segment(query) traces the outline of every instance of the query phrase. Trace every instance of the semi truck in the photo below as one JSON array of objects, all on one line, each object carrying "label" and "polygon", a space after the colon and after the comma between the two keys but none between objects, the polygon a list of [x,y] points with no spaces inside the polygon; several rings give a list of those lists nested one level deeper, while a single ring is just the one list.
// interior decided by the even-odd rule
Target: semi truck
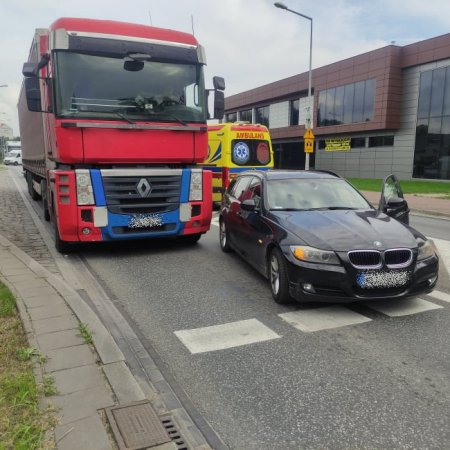
[{"label": "semi truck", "polygon": [[266,126],[259,124],[251,124],[247,122],[225,122],[227,123],[213,124],[208,125],[208,155],[202,166],[212,171],[213,181],[213,203],[220,203],[222,199],[222,193],[228,187],[230,180],[240,172],[246,170],[267,170],[274,167],[274,162],[272,146],[269,130]]},{"label": "semi truck", "polygon": [[[213,89],[206,89],[204,79],[205,53],[194,36],[187,33],[143,25],[94,19],[59,18],[48,29],[36,29],[27,62],[23,65],[23,80],[18,106],[24,172],[29,193],[33,200],[42,200],[45,219],[54,221],[55,245],[59,252],[69,252],[76,243],[84,242],[155,238],[173,236],[192,243],[209,230],[212,213],[212,173],[197,166],[207,155],[207,118],[223,118],[225,82],[222,77],[213,77]],[[213,114],[208,113],[209,93],[214,93]]]}]

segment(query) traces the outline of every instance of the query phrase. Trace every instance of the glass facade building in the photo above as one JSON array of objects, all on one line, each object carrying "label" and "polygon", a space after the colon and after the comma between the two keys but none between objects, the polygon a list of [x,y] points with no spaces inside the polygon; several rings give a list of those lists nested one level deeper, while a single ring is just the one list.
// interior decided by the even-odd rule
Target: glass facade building
[{"label": "glass facade building", "polygon": [[420,80],[415,147],[413,175],[415,178],[438,179],[450,179],[450,66],[427,71],[421,73]]},{"label": "glass facade building", "polygon": [[308,72],[284,79],[225,98],[225,110],[228,115],[243,120],[242,113],[247,112],[253,122],[268,125],[275,153],[275,167],[303,169],[305,165],[304,139],[310,111],[312,120],[311,127],[315,137],[314,153],[310,154],[310,167],[334,171],[345,177],[366,178],[383,178],[392,173],[403,179],[421,178],[426,179],[450,180],[450,33],[405,46],[391,45],[324,66],[312,70],[312,100],[308,99]]}]

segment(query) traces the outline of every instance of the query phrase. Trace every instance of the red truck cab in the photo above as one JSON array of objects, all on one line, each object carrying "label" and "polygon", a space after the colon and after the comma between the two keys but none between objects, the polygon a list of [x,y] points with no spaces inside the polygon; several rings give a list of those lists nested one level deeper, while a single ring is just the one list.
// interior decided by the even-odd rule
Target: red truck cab
[{"label": "red truck cab", "polygon": [[[76,242],[179,236],[194,242],[209,229],[212,212],[211,187],[211,173],[196,167],[207,155],[208,90],[204,87],[203,68],[206,62],[203,49],[192,35],[176,31],[120,22],[86,19],[61,18],[57,20],[47,29],[36,29],[28,62],[24,64],[23,73],[25,77],[18,104],[24,168],[30,194],[35,199],[43,198],[46,217],[55,221],[56,247],[65,252]],[[214,76],[215,118],[223,117],[223,79]]]}]

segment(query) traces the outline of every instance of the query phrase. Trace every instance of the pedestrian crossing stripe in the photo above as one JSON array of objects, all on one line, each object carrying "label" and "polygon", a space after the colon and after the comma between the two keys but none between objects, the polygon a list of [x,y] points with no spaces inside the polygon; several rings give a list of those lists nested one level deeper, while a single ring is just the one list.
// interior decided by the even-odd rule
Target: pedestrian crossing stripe
[{"label": "pedestrian crossing stripe", "polygon": [[342,306],[329,306],[306,310],[300,310],[292,312],[279,314],[278,316],[298,330],[305,332],[313,332],[327,329],[331,329],[350,325],[354,325],[371,321],[371,319]]},{"label": "pedestrian crossing stripe", "polygon": [[450,303],[450,295],[440,291],[434,290],[429,294],[428,295],[436,299],[446,302]]},{"label": "pedestrian crossing stripe", "polygon": [[175,331],[175,334],[178,338],[188,349],[193,354],[201,353],[226,349],[280,338],[280,336],[262,323],[256,319],[249,319],[240,321],[194,329],[183,330]]},{"label": "pedestrian crossing stripe", "polygon": [[429,238],[432,239],[437,249],[440,256],[440,264],[444,266],[449,274],[450,276],[450,241],[439,239],[433,238]]},{"label": "pedestrian crossing stripe", "polygon": [[364,303],[364,305],[372,309],[390,317],[397,317],[415,314],[435,309],[441,309],[443,307],[434,303],[418,298],[411,298],[413,299],[391,300],[387,300],[370,303]]}]

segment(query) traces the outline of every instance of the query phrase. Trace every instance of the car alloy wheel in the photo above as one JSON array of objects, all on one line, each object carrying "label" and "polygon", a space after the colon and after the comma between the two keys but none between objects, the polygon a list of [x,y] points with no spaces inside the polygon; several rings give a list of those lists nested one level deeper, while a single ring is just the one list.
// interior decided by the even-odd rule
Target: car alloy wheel
[{"label": "car alloy wheel", "polygon": [[220,222],[219,233],[220,245],[223,252],[227,253],[231,251],[231,247],[229,246],[229,242],[228,231],[225,224],[223,218]]},{"label": "car alloy wheel", "polygon": [[270,255],[269,276],[272,294],[275,301],[280,304],[286,304],[291,302],[291,297],[289,293],[289,285],[287,273],[286,263],[283,256],[278,248],[274,248]]}]

